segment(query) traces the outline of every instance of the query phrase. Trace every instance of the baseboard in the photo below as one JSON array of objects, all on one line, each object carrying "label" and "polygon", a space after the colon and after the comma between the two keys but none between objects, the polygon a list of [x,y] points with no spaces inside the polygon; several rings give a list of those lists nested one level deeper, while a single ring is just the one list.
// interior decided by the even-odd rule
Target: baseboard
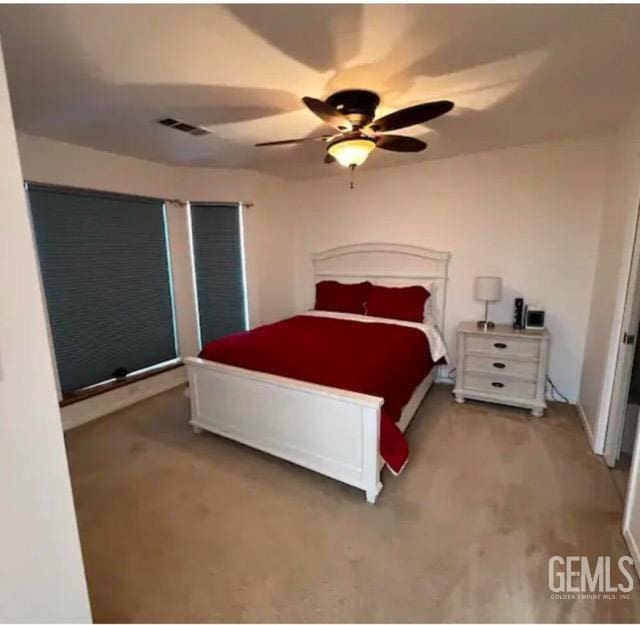
[{"label": "baseboard", "polygon": [[64,430],[69,430],[158,394],[185,383],[187,379],[185,367],[179,367],[168,371],[110,391],[86,399],[64,407],[61,410],[62,425]]},{"label": "baseboard", "polygon": [[633,536],[627,528],[623,532],[623,537],[628,548],[630,554],[633,559],[635,568],[639,578],[640,578],[640,551],[636,542]]},{"label": "baseboard", "polygon": [[595,441],[595,437],[592,430],[583,407],[579,400],[575,404],[583,426],[593,452],[600,455],[596,448]]}]

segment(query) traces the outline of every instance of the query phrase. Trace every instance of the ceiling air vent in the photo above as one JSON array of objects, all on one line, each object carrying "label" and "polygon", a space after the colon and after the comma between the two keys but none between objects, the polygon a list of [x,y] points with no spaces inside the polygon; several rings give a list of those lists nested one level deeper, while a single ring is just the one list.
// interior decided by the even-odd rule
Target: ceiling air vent
[{"label": "ceiling air vent", "polygon": [[211,134],[211,131],[205,128],[192,125],[172,118],[166,118],[157,120],[158,124],[178,130],[194,136],[201,136]]}]

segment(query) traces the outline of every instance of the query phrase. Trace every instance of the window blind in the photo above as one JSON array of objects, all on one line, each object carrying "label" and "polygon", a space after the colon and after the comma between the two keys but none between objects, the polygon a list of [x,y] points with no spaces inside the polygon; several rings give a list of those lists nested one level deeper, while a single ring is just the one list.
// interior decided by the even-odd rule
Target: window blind
[{"label": "window blind", "polygon": [[33,223],[61,388],[64,394],[114,378],[116,370],[123,369],[130,373],[177,358],[173,307],[167,245],[164,204],[162,200],[29,184],[28,191]]},{"label": "window blind", "polygon": [[190,208],[200,335],[202,345],[212,340],[247,329],[242,239],[241,208],[240,204],[204,203],[192,203]]}]

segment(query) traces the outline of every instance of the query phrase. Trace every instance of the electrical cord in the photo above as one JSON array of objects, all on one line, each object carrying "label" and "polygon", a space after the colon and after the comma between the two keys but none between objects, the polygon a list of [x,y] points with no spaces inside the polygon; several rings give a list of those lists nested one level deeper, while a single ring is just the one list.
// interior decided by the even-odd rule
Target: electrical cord
[{"label": "electrical cord", "polygon": [[[549,385],[551,389],[551,399],[554,401],[561,401],[565,403],[569,404],[570,402],[566,396],[562,394],[554,383],[548,375],[545,380]],[[558,397],[562,399],[559,400]]]},{"label": "electrical cord", "polygon": [[455,371],[456,373],[456,367],[454,367],[450,369],[447,374],[447,379],[448,379],[453,382],[457,381],[456,380]]}]

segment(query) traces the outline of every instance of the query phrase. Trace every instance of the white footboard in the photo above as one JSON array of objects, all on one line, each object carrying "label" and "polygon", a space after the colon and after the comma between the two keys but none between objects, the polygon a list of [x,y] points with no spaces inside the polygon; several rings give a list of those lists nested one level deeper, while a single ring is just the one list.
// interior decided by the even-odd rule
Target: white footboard
[{"label": "white footboard", "polygon": [[380,480],[381,463],[379,452],[381,398],[337,389],[194,358],[185,358],[189,378],[191,407],[191,423],[196,431],[201,428],[264,451],[366,491],[366,500],[373,504],[382,487]]}]

